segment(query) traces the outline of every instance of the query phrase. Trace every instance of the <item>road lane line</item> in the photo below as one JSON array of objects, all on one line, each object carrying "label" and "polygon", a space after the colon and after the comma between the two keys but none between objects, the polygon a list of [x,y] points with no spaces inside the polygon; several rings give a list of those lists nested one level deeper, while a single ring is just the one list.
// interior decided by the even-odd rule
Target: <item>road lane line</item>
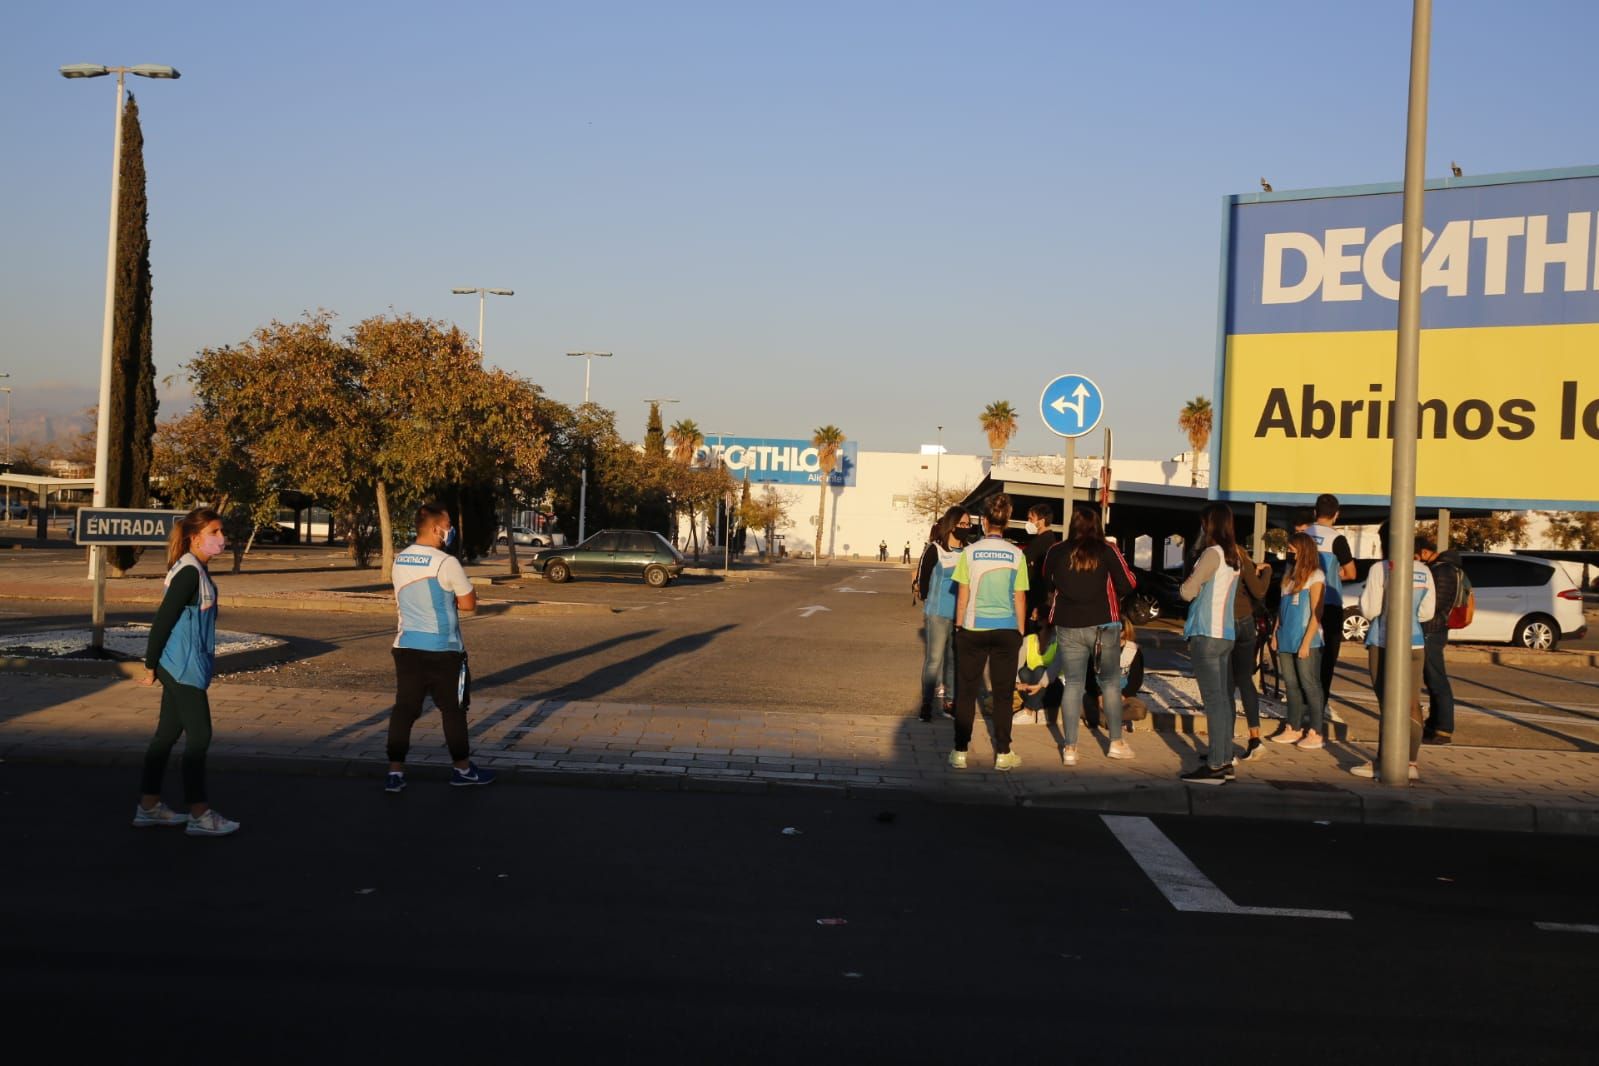
[{"label": "road lane line", "polygon": [[1534,922],[1535,926],[1541,930],[1555,932],[1567,932],[1593,934],[1599,934],[1599,925],[1591,924],[1577,924],[1550,922]]},{"label": "road lane line", "polygon": [[1242,915],[1346,920],[1353,920],[1349,912],[1295,908],[1248,907],[1236,904],[1205,875],[1149,818],[1136,816],[1101,815],[1102,819],[1133,859],[1172,905],[1178,911]]}]

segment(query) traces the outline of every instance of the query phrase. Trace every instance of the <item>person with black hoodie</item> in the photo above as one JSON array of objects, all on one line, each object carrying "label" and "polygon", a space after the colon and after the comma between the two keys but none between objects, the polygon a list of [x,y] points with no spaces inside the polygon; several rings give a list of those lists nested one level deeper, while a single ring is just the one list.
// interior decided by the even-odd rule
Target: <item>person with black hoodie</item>
[{"label": "person with black hoodie", "polygon": [[1451,744],[1454,727],[1454,701],[1444,653],[1448,642],[1450,606],[1455,602],[1463,577],[1458,553],[1451,550],[1439,553],[1432,538],[1418,535],[1415,539],[1415,557],[1431,571],[1435,585],[1438,608],[1422,626],[1425,643],[1423,677],[1429,696],[1429,712],[1423,728],[1423,743],[1439,745]]}]

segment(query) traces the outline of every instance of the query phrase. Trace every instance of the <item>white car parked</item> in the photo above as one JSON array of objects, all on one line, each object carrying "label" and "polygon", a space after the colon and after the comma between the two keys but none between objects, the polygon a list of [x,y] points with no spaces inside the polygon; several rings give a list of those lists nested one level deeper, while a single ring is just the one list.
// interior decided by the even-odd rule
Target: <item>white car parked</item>
[{"label": "white car parked", "polygon": [[[1538,650],[1553,650],[1563,638],[1580,638],[1586,634],[1582,592],[1564,570],[1553,562],[1529,556],[1462,552],[1459,560],[1475,592],[1475,611],[1472,624],[1449,633],[1451,642],[1500,642]],[[1344,583],[1344,640],[1364,641],[1370,623],[1359,614],[1358,601],[1363,590],[1365,573],[1376,561],[1358,560],[1359,580]],[[1449,605],[1441,604],[1439,610],[1447,610]]]}]

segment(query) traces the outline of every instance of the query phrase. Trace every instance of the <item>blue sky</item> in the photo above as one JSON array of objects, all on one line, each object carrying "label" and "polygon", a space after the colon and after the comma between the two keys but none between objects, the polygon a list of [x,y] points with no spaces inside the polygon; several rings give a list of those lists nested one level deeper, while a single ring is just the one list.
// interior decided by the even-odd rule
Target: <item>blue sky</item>
[{"label": "blue sky", "polygon": [[[665,414],[747,436],[796,437],[830,421],[867,450],[906,450],[942,435],[951,451],[986,451],[976,418],[985,403],[1005,398],[1023,412],[1016,450],[1055,450],[1036,413],[1039,389],[1059,372],[1086,372],[1103,387],[1119,454],[1157,458],[1185,448],[1174,422],[1183,400],[1212,390],[1221,197],[1271,179],[1276,189],[1397,181],[1402,171],[1410,5],[1399,1],[1324,3],[491,3],[32,4],[13,12],[0,45],[0,204],[0,371],[10,371],[19,426],[41,407],[92,401],[98,370],[113,95],[111,79],[65,82],[54,70],[66,62],[174,64],[179,82],[130,81],[140,100],[149,169],[158,371],[173,375],[198,348],[239,341],[264,322],[329,307],[347,323],[392,310],[455,320],[475,332],[477,303],[449,288],[484,284],[517,290],[488,304],[486,356],[572,402],[582,398],[582,365],[562,353],[587,348],[617,353],[595,366],[593,399],[618,411],[625,435],[641,436],[647,396],[681,397]],[[1599,4],[1550,0],[1520,5],[1440,0],[1435,17],[1429,174],[1458,159],[1468,174],[1594,164],[1591,61]]]}]

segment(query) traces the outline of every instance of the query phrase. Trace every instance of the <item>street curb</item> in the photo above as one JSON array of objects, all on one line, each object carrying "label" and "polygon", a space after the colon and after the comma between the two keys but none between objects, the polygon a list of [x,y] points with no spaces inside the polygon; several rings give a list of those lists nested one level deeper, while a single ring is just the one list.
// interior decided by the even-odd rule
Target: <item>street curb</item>
[{"label": "street curb", "polygon": [[[1599,808],[1539,807],[1531,804],[1481,802],[1439,797],[1359,792],[1351,789],[1301,790],[1248,781],[1206,788],[1177,782],[1024,796],[997,790],[908,789],[901,786],[731,778],[601,767],[597,764],[577,771],[543,767],[496,767],[507,784],[733,794],[821,794],[891,803],[896,798],[951,805],[959,804],[1255,821],[1322,822],[1380,827],[1441,828],[1572,836],[1599,836]],[[225,772],[264,772],[316,777],[371,777],[375,788],[387,765],[383,760],[217,753],[208,760],[211,768]],[[142,763],[142,753],[125,749],[87,749],[12,745],[2,751],[4,764],[134,768]],[[444,783],[448,775],[447,761],[409,764],[409,780]]]},{"label": "street curb", "polygon": [[[108,660],[49,658],[0,657],[0,672],[22,672],[80,677],[119,677],[127,679],[141,679],[145,674],[143,663],[137,660]],[[285,641],[272,647],[252,649],[218,656],[215,674],[255,669],[292,658],[290,643]]]},{"label": "street curb", "polygon": [[[222,608],[373,614],[393,616],[395,609],[392,595],[368,594],[318,595],[310,593],[293,596],[286,594],[279,596],[222,593],[218,601]],[[604,604],[569,601],[529,601],[488,599],[481,602],[480,609],[487,614],[528,615],[546,613],[619,613],[624,609]],[[88,602],[89,595],[17,595],[0,591],[0,600],[63,602]],[[160,596],[135,594],[108,596],[107,603],[112,606],[159,606]]]}]

